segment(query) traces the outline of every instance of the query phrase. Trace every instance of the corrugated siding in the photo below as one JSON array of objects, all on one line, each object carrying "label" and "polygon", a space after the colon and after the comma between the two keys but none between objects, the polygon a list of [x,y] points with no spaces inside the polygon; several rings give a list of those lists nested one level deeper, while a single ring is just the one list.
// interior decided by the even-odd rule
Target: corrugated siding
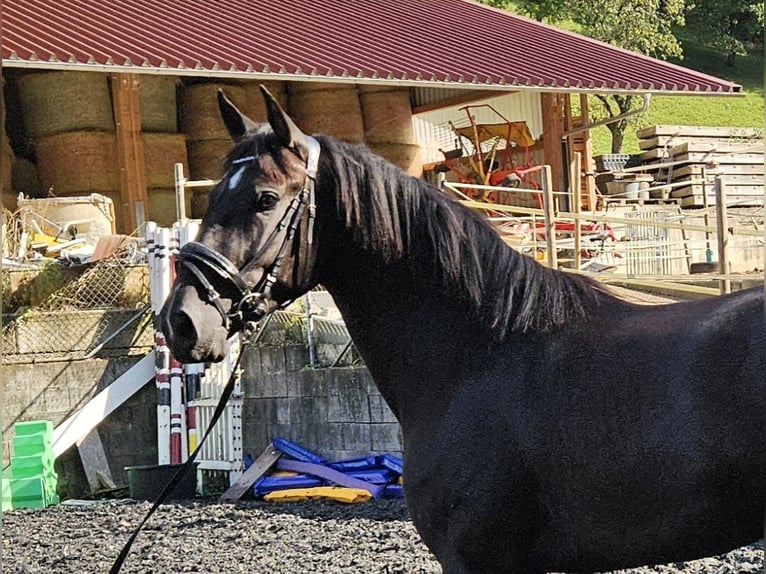
[{"label": "corrugated siding", "polygon": [[[455,136],[449,125],[450,121],[457,127],[470,124],[466,112],[459,106],[419,114],[412,119],[417,143],[423,148],[424,162],[428,163],[443,160],[443,155],[439,150],[455,149]],[[509,121],[525,121],[535,139],[539,139],[543,131],[542,124],[542,114],[539,93],[519,92],[471,103],[471,112],[476,118],[477,123],[497,123],[503,120],[489,109],[480,106],[488,104]]]},{"label": "corrugated siding", "polygon": [[3,66],[20,67],[129,71],[183,75],[378,83],[447,88],[515,90],[620,91],[731,93],[740,90],[738,85],[618,48],[468,0],[216,0],[3,0],[0,6],[3,25],[2,50]]}]

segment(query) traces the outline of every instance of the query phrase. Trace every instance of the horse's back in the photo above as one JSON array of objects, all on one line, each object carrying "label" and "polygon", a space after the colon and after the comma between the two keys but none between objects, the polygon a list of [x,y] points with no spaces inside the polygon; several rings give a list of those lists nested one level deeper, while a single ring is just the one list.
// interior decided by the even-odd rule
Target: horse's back
[{"label": "horse's back", "polygon": [[[603,311],[605,315],[553,334],[521,336],[494,351],[494,360],[467,352],[463,384],[432,433],[411,433],[405,437],[416,521],[430,523],[423,534],[429,544],[452,543],[463,548],[482,572],[502,566],[490,560],[523,560],[496,550],[512,539],[527,550],[528,566],[544,565],[551,570],[602,570],[709,555],[757,540],[762,528],[764,339],[763,294],[753,290],[726,297],[656,308],[617,304]],[[423,492],[436,482],[445,499],[437,500]]]}]

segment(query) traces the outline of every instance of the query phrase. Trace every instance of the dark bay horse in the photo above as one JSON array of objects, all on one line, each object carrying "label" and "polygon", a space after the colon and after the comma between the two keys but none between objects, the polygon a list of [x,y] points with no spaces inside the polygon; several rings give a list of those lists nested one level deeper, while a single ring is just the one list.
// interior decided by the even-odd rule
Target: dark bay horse
[{"label": "dark bay horse", "polygon": [[264,89],[269,123],[255,125],[220,94],[221,115],[236,143],[225,162],[225,176],[213,191],[198,238],[180,251],[176,284],[162,314],[172,352],[182,361],[217,361],[223,358],[226,337],[321,283],[330,291],[376,383],[401,424],[404,439],[407,501],[413,522],[447,574],[588,572],[691,559],[721,553],[762,538],[764,495],[764,303],[762,289],[665,306],[638,306],[618,299],[593,280],[547,268],[509,248],[483,219],[421,180],[409,176],[365,149],[322,136],[307,137]]}]

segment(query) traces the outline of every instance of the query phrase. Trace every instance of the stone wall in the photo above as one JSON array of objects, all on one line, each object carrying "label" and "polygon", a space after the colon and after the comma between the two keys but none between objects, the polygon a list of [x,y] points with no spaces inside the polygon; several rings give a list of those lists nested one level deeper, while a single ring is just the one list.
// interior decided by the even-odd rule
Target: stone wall
[{"label": "stone wall", "polygon": [[[51,420],[55,426],[62,422],[137,362],[141,356],[104,359],[99,358],[82,361],[43,362],[23,364],[2,364],[2,456],[3,468],[9,463],[12,450],[13,427],[16,422],[42,419]],[[157,457],[156,432],[156,392],[154,384],[150,382],[99,425],[98,430],[115,479],[119,483],[125,483],[124,466],[156,463]],[[64,497],[82,497],[89,491],[77,450],[74,446],[56,460],[55,468],[59,475],[59,493]]]},{"label": "stone wall", "polygon": [[289,345],[280,347],[257,347],[248,349],[243,358],[244,375],[243,380],[244,404],[243,413],[244,450],[257,456],[273,437],[287,438],[329,459],[339,459],[376,453],[388,452],[401,455],[402,443],[399,425],[374,384],[367,368],[351,367],[312,369],[305,366],[308,362],[307,350],[302,345]]},{"label": "stone wall", "polygon": [[[243,451],[257,457],[275,435],[287,438],[330,459],[336,459],[385,452],[401,454],[401,438],[398,424],[374,385],[366,368],[354,367],[313,369],[306,366],[310,361],[304,345],[251,347],[245,350],[243,358]],[[2,419],[3,467],[10,459],[14,422],[47,418],[56,425],[60,423],[138,361],[140,357],[2,365]],[[124,467],[157,463],[156,390],[151,381],[99,425],[98,429],[116,484],[127,484]],[[76,448],[71,448],[55,462],[59,476],[59,492],[62,498],[87,496],[88,487]]]}]

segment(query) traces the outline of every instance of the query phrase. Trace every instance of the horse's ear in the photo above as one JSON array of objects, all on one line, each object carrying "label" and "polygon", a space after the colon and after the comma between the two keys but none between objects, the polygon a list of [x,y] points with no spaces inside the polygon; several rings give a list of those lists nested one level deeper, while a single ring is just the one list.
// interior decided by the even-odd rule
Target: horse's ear
[{"label": "horse's ear", "polygon": [[307,137],[297,126],[267,89],[262,84],[260,88],[264,98],[267,111],[268,121],[277,137],[279,143],[284,147],[294,150],[304,161],[308,160],[309,151],[309,146],[307,142]]},{"label": "horse's ear", "polygon": [[227,98],[223,90],[219,88],[218,95],[219,110],[225,125],[232,139],[237,142],[249,131],[256,127],[256,123],[240,112],[238,108]]}]

